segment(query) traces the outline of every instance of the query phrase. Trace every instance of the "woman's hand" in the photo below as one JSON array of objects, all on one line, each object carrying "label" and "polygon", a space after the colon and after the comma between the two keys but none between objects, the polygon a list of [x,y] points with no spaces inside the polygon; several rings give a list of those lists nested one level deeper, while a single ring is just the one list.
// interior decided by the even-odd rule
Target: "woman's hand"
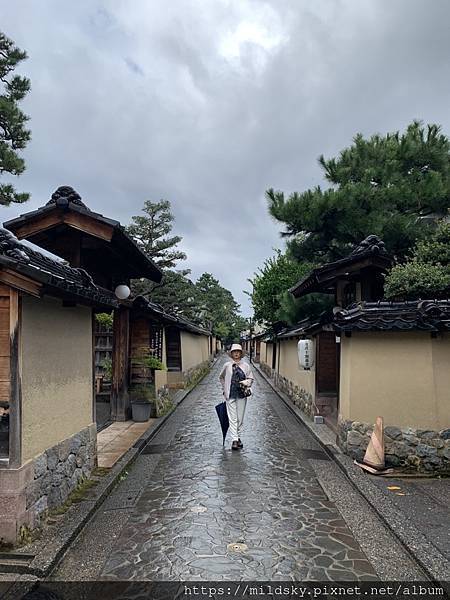
[{"label": "woman's hand", "polygon": [[250,387],[252,384],[253,379],[245,379],[240,382],[243,386]]}]

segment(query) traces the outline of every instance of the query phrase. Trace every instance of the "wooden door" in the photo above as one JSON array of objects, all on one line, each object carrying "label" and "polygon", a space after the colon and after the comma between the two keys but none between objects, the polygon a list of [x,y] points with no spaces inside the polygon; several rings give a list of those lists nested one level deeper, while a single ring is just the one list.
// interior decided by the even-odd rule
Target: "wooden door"
[{"label": "wooden door", "polygon": [[166,327],[166,343],[167,363],[167,367],[168,371],[182,371],[181,348],[180,330],[175,327]]},{"label": "wooden door", "polygon": [[337,349],[337,346],[334,332],[323,331],[317,337],[316,362],[316,385],[318,394],[325,393],[336,394],[338,389]]}]

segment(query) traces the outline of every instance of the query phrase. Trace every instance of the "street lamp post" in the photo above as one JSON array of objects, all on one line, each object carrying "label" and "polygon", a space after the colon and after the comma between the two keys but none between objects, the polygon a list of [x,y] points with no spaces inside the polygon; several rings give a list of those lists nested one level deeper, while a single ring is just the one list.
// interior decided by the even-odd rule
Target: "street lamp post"
[{"label": "street lamp post", "polygon": [[252,361],[252,326],[253,322],[252,321],[252,317],[249,318],[250,332],[250,340],[249,357],[251,363]]}]

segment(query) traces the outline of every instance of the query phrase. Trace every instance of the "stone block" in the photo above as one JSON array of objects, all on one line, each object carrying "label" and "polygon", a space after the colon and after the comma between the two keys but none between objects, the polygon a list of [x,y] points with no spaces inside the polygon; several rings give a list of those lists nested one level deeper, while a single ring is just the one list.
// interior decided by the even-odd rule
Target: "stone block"
[{"label": "stone block", "polygon": [[39,480],[35,480],[28,485],[26,489],[26,504],[27,508],[28,508],[34,505],[42,495],[41,490],[41,480],[37,479]]},{"label": "stone block", "polygon": [[397,456],[392,454],[386,454],[385,457],[385,462],[386,466],[391,467],[397,467],[402,465],[404,461]]},{"label": "stone block", "polygon": [[403,436],[403,440],[410,445],[415,446],[420,442],[419,438],[412,434],[405,434],[404,432]]},{"label": "stone block", "polygon": [[437,450],[435,447],[424,444],[419,444],[416,449],[416,454],[419,456],[423,458],[429,458],[429,457],[437,454]]},{"label": "stone block", "polygon": [[392,426],[389,426],[384,428],[384,434],[394,440],[398,439],[402,437],[402,432],[400,428]]},{"label": "stone block", "polygon": [[58,444],[57,448],[58,450],[58,455],[59,461],[64,462],[67,460],[70,450],[70,444],[71,440],[70,439],[66,439]]},{"label": "stone block", "polygon": [[445,440],[450,440],[450,429],[444,429],[439,432],[440,437]]},{"label": "stone block", "polygon": [[89,428],[87,428],[82,430],[76,435],[78,435],[82,443],[82,445],[87,445],[91,438],[90,432]]},{"label": "stone block", "polygon": [[32,508],[32,513],[33,511],[35,515],[38,515],[44,512],[44,511],[48,510],[48,500],[47,496],[41,496],[37,502],[36,502]]},{"label": "stone block", "polygon": [[444,440],[443,440],[440,438],[435,438],[430,441],[430,445],[437,448],[438,449],[444,448]]},{"label": "stone block", "polygon": [[65,464],[65,472],[68,478],[71,478],[76,468],[76,456],[73,454],[69,454],[69,455]]},{"label": "stone block", "polygon": [[72,490],[77,486],[83,475],[82,474],[82,470],[80,469],[76,469],[73,474],[70,481],[70,486]]},{"label": "stone block", "polygon": [[400,441],[398,442],[394,442],[390,445],[389,454],[395,455],[400,458],[402,459],[407,457],[410,453],[410,447],[405,443]]},{"label": "stone block", "polygon": [[58,448],[57,446],[47,449],[45,453],[47,457],[47,465],[49,470],[54,471],[59,461],[59,457]]},{"label": "stone block", "polygon": [[74,454],[76,455],[82,443],[81,437],[78,434],[70,438],[69,445],[69,452]]},{"label": "stone block", "polygon": [[48,507],[51,508],[55,508],[61,504],[62,503],[61,494],[59,487],[52,487],[49,492],[48,497]]},{"label": "stone block", "polygon": [[347,434],[347,444],[353,446],[362,446],[363,444],[367,444],[367,441],[365,436],[358,431],[352,430],[350,430]]},{"label": "stone block", "polygon": [[403,436],[404,435],[411,435],[416,436],[417,434],[417,430],[414,428],[413,428],[410,427],[402,429]]},{"label": "stone block", "polygon": [[44,453],[39,456],[33,461],[34,465],[34,478],[36,479],[44,475],[47,470],[47,457],[46,453]]},{"label": "stone block", "polygon": [[66,479],[62,481],[59,490],[60,488],[60,493],[62,502],[64,502],[65,501],[72,490],[67,480]]},{"label": "stone block", "polygon": [[423,441],[429,441],[435,437],[437,437],[437,435],[435,431],[427,430],[422,430],[418,429],[417,432],[417,436]]}]

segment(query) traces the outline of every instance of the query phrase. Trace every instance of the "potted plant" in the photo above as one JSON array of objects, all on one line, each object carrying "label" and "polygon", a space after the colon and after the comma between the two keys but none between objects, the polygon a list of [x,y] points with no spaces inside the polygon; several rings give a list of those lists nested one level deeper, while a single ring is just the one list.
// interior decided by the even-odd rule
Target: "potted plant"
[{"label": "potted plant", "polygon": [[148,385],[137,385],[130,389],[130,396],[132,411],[132,417],[134,422],[144,422],[151,418],[156,417],[156,404],[154,390],[152,386]]}]

